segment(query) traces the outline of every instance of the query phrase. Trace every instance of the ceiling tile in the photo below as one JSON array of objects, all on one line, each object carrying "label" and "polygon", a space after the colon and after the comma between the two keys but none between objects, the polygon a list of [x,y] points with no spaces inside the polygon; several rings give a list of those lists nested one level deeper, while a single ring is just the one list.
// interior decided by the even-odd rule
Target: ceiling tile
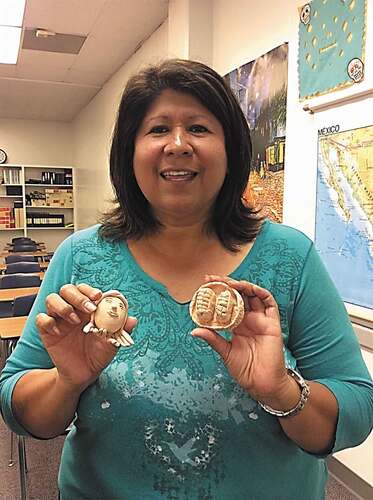
[{"label": "ceiling tile", "polygon": [[137,44],[136,42],[130,41],[130,46],[126,46],[122,43],[120,47],[112,38],[97,38],[93,36],[87,37],[87,39],[80,53],[76,58],[72,66],[72,69],[82,71],[96,71],[104,73],[113,74],[117,69],[133,52]]},{"label": "ceiling tile", "polygon": [[59,81],[63,81],[63,80],[74,61],[77,56],[70,54],[61,54],[23,49],[20,53],[19,62],[16,67],[16,76],[20,78],[42,80]]},{"label": "ceiling tile", "polygon": [[37,68],[48,67],[58,68],[63,69],[69,69],[73,64],[77,56],[73,54],[65,54],[46,52],[30,50],[26,49],[22,49],[20,52],[17,68],[22,68],[22,66],[33,66]]},{"label": "ceiling tile", "polygon": [[[127,38],[136,36],[141,41],[144,36],[148,36],[167,16],[167,8],[168,2],[161,0],[137,0],[135,9],[133,0],[109,0],[105,9],[104,9],[94,25],[93,35],[98,38],[111,38],[120,39],[124,37]],[[124,8],[124,4],[129,4],[128,8]]]},{"label": "ceiling tile", "polygon": [[28,108],[27,119],[36,119],[56,121],[70,121],[80,109],[86,105],[94,96],[98,90],[92,87],[77,87],[67,84],[66,85],[60,84],[4,80],[0,80],[0,118],[25,118],[25,107]]},{"label": "ceiling tile", "polygon": [[88,35],[78,55],[22,49],[16,66],[0,65],[0,117],[15,118],[70,121],[90,101],[104,83],[129,59],[141,42],[148,38],[167,16],[168,0],[26,0],[25,26],[31,28],[41,28],[59,33],[83,35]]},{"label": "ceiling tile", "polygon": [[0,77],[14,77],[16,73],[16,65],[2,64],[0,64]]},{"label": "ceiling tile", "polygon": [[44,32],[49,34],[44,36],[37,36],[43,31],[33,28],[29,29],[25,29],[23,35],[22,48],[37,51],[53,52],[67,54],[78,54],[87,37],[80,35],[55,33],[44,30]]},{"label": "ceiling tile", "polygon": [[101,72],[97,71],[82,71],[73,69],[69,69],[67,73],[64,80],[66,82],[95,85],[103,85],[107,81],[110,76],[110,73]]},{"label": "ceiling tile", "polygon": [[51,1],[39,0],[27,0],[24,21],[24,26],[32,28],[42,28],[59,33],[82,34],[88,34],[91,30],[104,5],[107,0],[55,0]]},{"label": "ceiling tile", "polygon": [[66,76],[68,72],[68,69],[64,68],[50,67],[42,67],[36,68],[35,66],[24,65],[18,69],[16,74],[17,78],[25,79],[50,81],[57,82],[64,82]]}]

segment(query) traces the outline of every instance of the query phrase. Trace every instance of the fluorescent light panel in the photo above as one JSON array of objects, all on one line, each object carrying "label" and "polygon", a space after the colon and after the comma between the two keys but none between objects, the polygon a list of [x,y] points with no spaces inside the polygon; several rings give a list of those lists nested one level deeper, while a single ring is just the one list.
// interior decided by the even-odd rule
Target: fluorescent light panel
[{"label": "fluorescent light panel", "polygon": [[22,25],[23,18],[25,6],[25,0],[0,0],[0,25],[5,26],[10,26],[21,27]]},{"label": "fluorescent light panel", "polygon": [[19,50],[22,28],[5,26],[0,26],[0,38],[1,42],[0,47],[0,63],[5,64],[16,64]]},{"label": "fluorescent light panel", "polygon": [[0,0],[0,64],[16,64],[17,62],[21,37],[23,19],[26,0]]}]

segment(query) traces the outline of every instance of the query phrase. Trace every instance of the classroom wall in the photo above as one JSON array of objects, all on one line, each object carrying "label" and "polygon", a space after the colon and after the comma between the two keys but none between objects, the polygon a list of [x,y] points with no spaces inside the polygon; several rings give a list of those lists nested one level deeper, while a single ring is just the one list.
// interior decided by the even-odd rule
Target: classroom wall
[{"label": "classroom wall", "polygon": [[1,148],[7,152],[8,158],[7,163],[33,164],[40,165],[72,165],[74,160],[74,154],[72,144],[72,132],[71,125],[67,123],[32,120],[10,119],[0,119],[0,128]]},{"label": "classroom wall", "polygon": [[[12,164],[31,164],[38,165],[69,166],[73,165],[74,157],[71,125],[67,123],[32,120],[12,119],[0,119],[0,147],[6,151],[8,156],[7,163]],[[34,231],[28,235],[38,241],[42,241],[46,240],[48,249],[54,249],[60,243],[64,236],[63,231],[52,231],[48,232],[40,230],[36,232]],[[8,242],[11,236],[21,236],[20,232],[14,233],[10,233],[6,231],[0,231],[0,243],[1,249]],[[8,206],[13,206],[9,201]]]},{"label": "classroom wall", "polygon": [[124,86],[130,75],[136,72],[142,65],[154,62],[167,56],[167,22],[164,22],[155,32],[115,75],[107,82],[103,88],[87,106],[81,111],[72,124],[72,129],[74,140],[74,164],[76,168],[76,189],[78,194],[77,223],[78,229],[83,228],[95,223],[100,212],[106,209],[109,205],[109,201],[113,195],[108,176],[108,163],[110,143],[110,139],[117,109]]}]

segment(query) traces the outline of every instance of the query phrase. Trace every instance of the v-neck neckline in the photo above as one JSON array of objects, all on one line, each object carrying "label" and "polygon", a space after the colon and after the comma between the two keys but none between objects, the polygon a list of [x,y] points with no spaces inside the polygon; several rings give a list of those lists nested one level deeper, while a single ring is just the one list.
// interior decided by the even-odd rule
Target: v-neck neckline
[{"label": "v-neck neckline", "polygon": [[[138,263],[129,248],[127,242],[123,241],[121,245],[121,250],[125,257],[127,262],[129,262],[136,274],[150,287],[174,303],[180,306],[186,306],[190,304],[190,300],[183,302],[177,301],[169,292],[166,286],[159,281],[147,274]],[[241,262],[228,276],[234,279],[239,280],[242,274],[242,271],[250,265],[250,262],[254,260],[260,246],[260,242],[264,237],[270,223],[270,222],[267,218],[263,223],[258,235],[257,235],[251,248]]]}]

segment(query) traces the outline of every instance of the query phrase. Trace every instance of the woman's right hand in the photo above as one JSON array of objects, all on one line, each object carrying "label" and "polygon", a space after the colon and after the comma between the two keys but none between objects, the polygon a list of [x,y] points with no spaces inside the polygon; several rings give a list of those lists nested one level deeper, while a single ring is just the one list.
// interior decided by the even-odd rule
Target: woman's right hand
[{"label": "woman's right hand", "polygon": [[[81,392],[87,387],[94,382],[101,372],[111,361],[117,352],[117,348],[103,338],[93,334],[86,334],[81,330],[90,320],[91,313],[97,308],[94,302],[100,299],[103,292],[86,284],[80,284],[76,286],[71,284],[65,284],[60,290],[60,294],[52,293],[46,297],[46,313],[37,314],[36,321],[43,343],[55,366],[61,381],[73,388]],[[125,327],[126,332],[131,333],[137,322],[135,318],[128,317]]]}]

